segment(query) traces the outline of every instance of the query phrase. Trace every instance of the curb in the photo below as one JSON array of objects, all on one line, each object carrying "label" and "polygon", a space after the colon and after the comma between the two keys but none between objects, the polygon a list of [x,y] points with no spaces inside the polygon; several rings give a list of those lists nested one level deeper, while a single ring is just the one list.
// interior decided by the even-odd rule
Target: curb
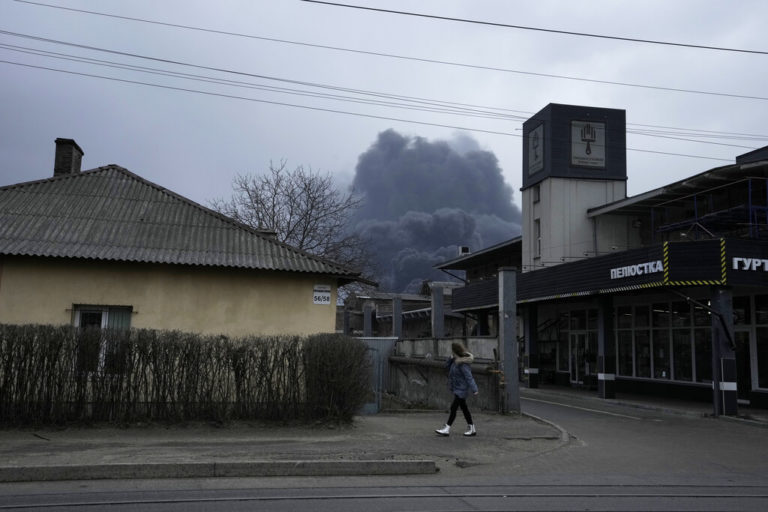
[{"label": "curb", "polygon": [[98,465],[46,466],[15,467],[11,466],[0,467],[0,482],[56,481],[67,480],[189,478],[303,476],[365,476],[390,475],[434,474],[438,471],[434,461],[426,460],[400,461],[390,460],[368,460],[364,461],[274,461],[211,463],[102,464]]},{"label": "curb", "polygon": [[529,413],[521,412],[521,415],[526,416],[536,421],[550,426],[558,431],[560,435],[560,441],[561,445],[569,442],[570,438],[570,434],[564,429],[555,423],[537,416]]}]

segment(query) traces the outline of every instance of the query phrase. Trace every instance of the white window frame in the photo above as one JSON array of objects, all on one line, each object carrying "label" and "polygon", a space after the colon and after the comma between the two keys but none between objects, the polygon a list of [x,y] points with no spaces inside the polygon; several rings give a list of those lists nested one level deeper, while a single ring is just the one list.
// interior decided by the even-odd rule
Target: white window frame
[{"label": "white window frame", "polygon": [[[106,329],[109,324],[109,311],[114,308],[129,309],[133,312],[133,308],[129,306],[98,306],[82,304],[73,305],[74,316],[73,321],[75,328],[81,328],[81,317],[82,313],[99,312],[101,315],[101,320],[100,329]],[[102,337],[99,342],[99,346],[98,363],[96,371],[100,373],[104,371],[106,361],[107,347],[106,339]]]}]

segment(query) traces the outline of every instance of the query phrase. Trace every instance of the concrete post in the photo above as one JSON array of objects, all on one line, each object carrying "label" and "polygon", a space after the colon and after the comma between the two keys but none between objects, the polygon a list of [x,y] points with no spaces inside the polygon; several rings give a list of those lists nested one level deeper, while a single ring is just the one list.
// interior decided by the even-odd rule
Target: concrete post
[{"label": "concrete post", "polygon": [[517,269],[512,267],[503,267],[498,270],[499,292],[499,330],[498,347],[504,386],[500,391],[502,395],[502,413],[520,412],[519,379],[517,330],[516,281]]},{"label": "concrete post", "polygon": [[612,399],[616,397],[615,387],[616,363],[615,346],[614,323],[614,311],[613,300],[611,296],[604,296],[599,299],[598,316],[598,394],[600,398],[607,399]]},{"label": "concrete post", "polygon": [[732,290],[713,286],[711,296],[711,307],[713,311],[711,318],[712,344],[713,411],[715,416],[722,415],[734,415],[738,414],[736,361],[733,343],[734,337],[732,294]]},{"label": "concrete post", "polygon": [[532,303],[525,307],[525,323],[524,327],[525,337],[525,355],[524,370],[527,375],[529,388],[539,388],[539,360],[538,337],[538,308],[536,304]]},{"label": "concrete post", "polygon": [[432,337],[435,339],[439,339],[444,337],[444,327],[443,288],[440,286],[435,286],[432,288],[431,301],[432,306],[431,311],[432,316],[431,319]]},{"label": "concrete post", "polygon": [[351,320],[351,311],[345,308],[343,311],[343,333],[346,335],[352,335]]},{"label": "concrete post", "polygon": [[373,337],[373,319],[374,309],[373,304],[369,303],[365,303],[363,310],[363,337]]},{"label": "concrete post", "polygon": [[399,339],[403,338],[402,333],[403,322],[402,319],[402,297],[394,297],[392,301],[392,315],[393,313],[392,322],[392,336]]}]

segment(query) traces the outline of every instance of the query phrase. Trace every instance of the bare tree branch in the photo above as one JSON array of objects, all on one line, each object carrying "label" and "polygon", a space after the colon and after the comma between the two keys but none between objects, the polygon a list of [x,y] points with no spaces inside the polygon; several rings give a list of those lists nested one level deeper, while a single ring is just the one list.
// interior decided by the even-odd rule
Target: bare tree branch
[{"label": "bare tree branch", "polygon": [[281,160],[277,165],[270,161],[269,173],[257,175],[237,175],[232,183],[233,195],[229,200],[217,199],[211,202],[212,208],[243,223],[256,229],[274,231],[279,240],[309,253],[331,260],[348,267],[367,273],[371,272],[370,261],[366,244],[348,228],[352,214],[361,206],[362,198],[338,189],[329,173],[321,173],[299,166],[292,170],[288,170],[286,160]]}]

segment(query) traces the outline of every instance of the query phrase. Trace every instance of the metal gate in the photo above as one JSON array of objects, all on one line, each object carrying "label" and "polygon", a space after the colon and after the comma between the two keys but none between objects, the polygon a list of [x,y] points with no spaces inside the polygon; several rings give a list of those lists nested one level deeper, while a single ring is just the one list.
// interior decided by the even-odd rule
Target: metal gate
[{"label": "metal gate", "polygon": [[360,338],[367,345],[371,371],[369,385],[369,397],[359,413],[364,414],[377,414],[381,409],[381,399],[382,393],[388,388],[389,370],[389,358],[393,351],[397,338]]}]

